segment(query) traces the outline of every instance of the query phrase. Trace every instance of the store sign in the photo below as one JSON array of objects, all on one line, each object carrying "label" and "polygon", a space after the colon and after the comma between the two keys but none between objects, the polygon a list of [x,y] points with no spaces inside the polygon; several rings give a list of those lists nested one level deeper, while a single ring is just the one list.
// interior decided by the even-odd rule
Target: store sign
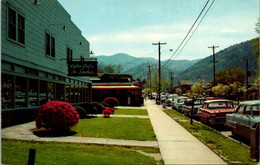
[{"label": "store sign", "polygon": [[68,76],[96,76],[97,74],[97,63],[99,62],[95,61],[69,61],[68,64]]}]

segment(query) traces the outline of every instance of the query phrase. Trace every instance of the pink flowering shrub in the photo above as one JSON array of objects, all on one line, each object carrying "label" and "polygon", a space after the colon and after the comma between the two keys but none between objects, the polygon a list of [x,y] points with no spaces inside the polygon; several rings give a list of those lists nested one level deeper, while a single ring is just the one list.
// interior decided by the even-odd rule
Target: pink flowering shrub
[{"label": "pink flowering shrub", "polygon": [[102,113],[104,117],[109,117],[111,116],[109,115],[114,113],[114,109],[112,108],[107,108],[103,110]]},{"label": "pink flowering shrub", "polygon": [[119,102],[117,98],[112,97],[108,97],[104,99],[104,103],[105,102],[110,106],[108,107],[114,108],[114,106],[118,106],[119,104]]},{"label": "pink flowering shrub", "polygon": [[78,123],[79,119],[79,116],[76,110],[70,103],[59,101],[50,101],[40,107],[37,118],[35,119],[37,128],[39,128],[43,127],[47,129],[58,130],[68,130],[73,126],[74,126]]}]

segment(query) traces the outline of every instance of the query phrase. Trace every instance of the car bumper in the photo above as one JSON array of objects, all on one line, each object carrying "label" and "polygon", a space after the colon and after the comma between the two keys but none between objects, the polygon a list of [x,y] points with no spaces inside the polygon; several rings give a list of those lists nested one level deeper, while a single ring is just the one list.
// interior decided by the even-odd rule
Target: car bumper
[{"label": "car bumper", "polygon": [[209,119],[209,124],[212,125],[224,125],[226,122],[226,118],[224,117],[217,117]]}]

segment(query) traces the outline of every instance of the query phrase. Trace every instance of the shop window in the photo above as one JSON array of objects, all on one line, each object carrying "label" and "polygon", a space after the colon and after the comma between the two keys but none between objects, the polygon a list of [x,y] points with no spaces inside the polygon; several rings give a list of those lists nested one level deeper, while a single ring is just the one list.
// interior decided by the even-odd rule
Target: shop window
[{"label": "shop window", "polygon": [[27,102],[26,98],[27,94],[26,91],[27,93],[27,83],[26,78],[20,77],[16,77],[16,80],[15,85],[16,83],[15,90],[15,108],[26,107],[27,107]]},{"label": "shop window", "polygon": [[55,83],[51,82],[49,82],[48,85],[48,101],[54,100],[55,98]]},{"label": "shop window", "polygon": [[79,88],[77,87],[75,87],[75,94],[74,92],[75,96],[75,102],[79,102],[79,97],[80,93],[79,92]]},{"label": "shop window", "polygon": [[47,101],[47,82],[45,81],[40,81],[40,88],[39,99],[40,105],[45,104]]},{"label": "shop window", "polygon": [[8,10],[8,38],[14,41],[21,43],[21,44],[25,44],[25,19],[23,15],[15,10],[11,7],[9,5]]},{"label": "shop window", "polygon": [[57,92],[56,96],[56,100],[64,101],[64,85],[62,84],[58,84],[57,82],[56,86],[56,90]]},{"label": "shop window", "polygon": [[2,88],[1,91],[1,97],[2,105],[2,109],[13,108],[13,76],[2,74],[1,81]]},{"label": "shop window", "polygon": [[66,97],[65,101],[70,102],[70,92],[71,94],[70,89],[70,85],[66,85],[66,90],[65,97]]},{"label": "shop window", "polygon": [[38,80],[34,79],[29,79],[29,90],[28,97],[29,103],[29,107],[36,106],[38,105],[37,92],[38,94]]},{"label": "shop window", "polygon": [[45,46],[45,54],[48,56],[55,58],[55,38],[49,34],[47,33],[46,32],[46,36],[45,39],[46,37]]},{"label": "shop window", "polygon": [[73,103],[75,102],[75,86],[71,86],[71,91],[70,89],[71,95],[70,93],[71,99],[70,101]]}]

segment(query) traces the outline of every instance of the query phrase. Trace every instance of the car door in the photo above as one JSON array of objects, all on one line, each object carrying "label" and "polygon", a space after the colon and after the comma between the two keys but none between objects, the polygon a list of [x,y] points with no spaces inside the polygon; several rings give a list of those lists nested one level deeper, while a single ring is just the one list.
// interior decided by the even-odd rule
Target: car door
[{"label": "car door", "polygon": [[237,128],[238,134],[244,137],[249,138],[250,138],[250,125],[251,111],[250,106],[245,106],[243,113],[244,114],[239,115],[241,116],[237,118],[238,120],[237,124]]}]

